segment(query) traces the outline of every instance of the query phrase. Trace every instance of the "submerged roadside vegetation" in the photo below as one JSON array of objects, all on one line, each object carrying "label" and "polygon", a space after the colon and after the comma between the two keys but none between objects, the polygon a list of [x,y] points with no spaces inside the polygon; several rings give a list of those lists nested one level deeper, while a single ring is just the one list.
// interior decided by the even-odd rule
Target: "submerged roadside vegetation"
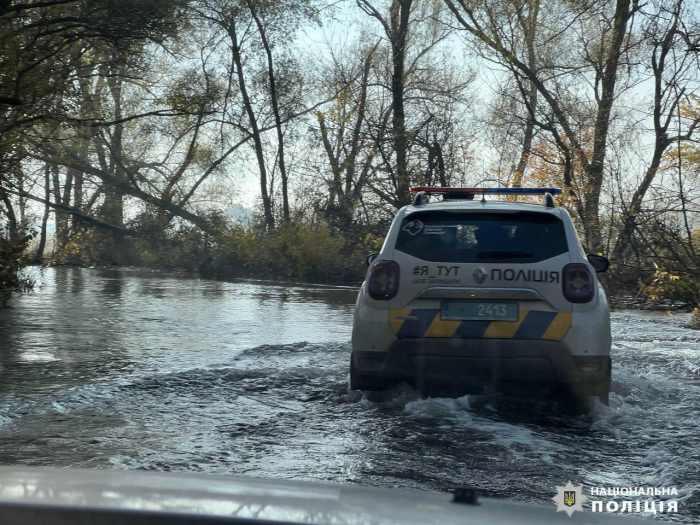
[{"label": "submerged roadside vegetation", "polygon": [[[682,0],[563,3],[555,0],[469,4],[452,0],[364,0],[337,2],[318,0],[50,0],[39,2],[0,1],[0,295],[23,287],[18,271],[27,264],[127,265],[198,270],[209,275],[355,283],[365,274],[364,256],[379,249],[395,210],[411,202],[410,186],[558,186],[565,190],[558,203],[572,214],[586,251],[606,255],[613,262],[605,283],[612,295],[676,302],[700,309],[700,21],[692,3]],[[244,202],[244,218],[231,211]]]},{"label": "submerged roadside vegetation", "polygon": [[21,232],[17,235],[8,235],[0,230],[0,307],[5,306],[9,301],[13,291],[27,291],[32,289],[32,280],[22,274],[24,268],[31,263],[28,247],[32,237],[31,232]]},{"label": "submerged roadside vegetation", "polygon": [[228,226],[215,238],[203,236],[196,231],[182,232],[180,238],[164,238],[135,244],[133,265],[196,270],[203,274],[225,278],[249,277],[307,281],[314,282],[354,284],[361,281],[366,270],[365,261],[367,254],[378,251],[383,241],[383,233],[379,227],[368,227],[354,226],[350,231],[340,231],[323,222],[315,224],[299,222],[281,225],[271,232],[260,229]]}]

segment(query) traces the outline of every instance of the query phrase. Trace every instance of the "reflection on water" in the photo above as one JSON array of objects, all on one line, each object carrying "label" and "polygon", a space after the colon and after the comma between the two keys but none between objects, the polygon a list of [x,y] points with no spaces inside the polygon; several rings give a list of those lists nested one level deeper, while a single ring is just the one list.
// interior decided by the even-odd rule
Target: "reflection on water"
[{"label": "reflection on water", "polygon": [[177,369],[226,361],[242,349],[267,344],[346,341],[349,337],[352,307],[356,294],[354,289],[243,281],[225,282],[199,279],[192,276],[141,271],[125,271],[70,268],[45,269],[34,293],[17,297],[11,309],[0,310],[0,392],[29,393],[53,387],[75,385],[113,375],[128,373],[139,367],[156,365]]}]

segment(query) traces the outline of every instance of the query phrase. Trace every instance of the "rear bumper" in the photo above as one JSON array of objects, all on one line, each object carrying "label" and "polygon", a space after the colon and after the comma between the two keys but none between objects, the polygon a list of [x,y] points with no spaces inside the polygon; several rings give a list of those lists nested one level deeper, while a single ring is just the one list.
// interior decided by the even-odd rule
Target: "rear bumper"
[{"label": "rear bumper", "polygon": [[477,392],[486,386],[498,389],[511,385],[555,387],[564,385],[580,395],[604,395],[609,388],[610,366],[610,356],[572,356],[566,346],[558,341],[502,339],[425,338],[421,339],[401,339],[396,341],[387,352],[353,351],[353,359],[357,372],[362,375],[388,384],[399,381],[408,381],[416,385],[427,382],[449,385],[459,385],[469,392]]}]

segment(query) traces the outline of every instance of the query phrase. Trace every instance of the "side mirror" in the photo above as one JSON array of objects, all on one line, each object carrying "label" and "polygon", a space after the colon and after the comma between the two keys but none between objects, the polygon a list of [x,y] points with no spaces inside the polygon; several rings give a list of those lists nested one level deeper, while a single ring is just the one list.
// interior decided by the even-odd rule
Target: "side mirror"
[{"label": "side mirror", "polygon": [[367,256],[366,261],[367,266],[369,267],[376,258],[378,257],[379,253],[372,253]]},{"label": "side mirror", "polygon": [[609,267],[609,260],[605,257],[600,255],[594,254],[588,254],[587,257],[588,260],[598,274],[606,271]]}]

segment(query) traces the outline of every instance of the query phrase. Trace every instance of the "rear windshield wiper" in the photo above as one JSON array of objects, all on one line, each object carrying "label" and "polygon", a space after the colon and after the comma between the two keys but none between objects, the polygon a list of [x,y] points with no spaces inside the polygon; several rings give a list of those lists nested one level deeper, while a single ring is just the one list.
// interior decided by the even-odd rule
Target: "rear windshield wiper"
[{"label": "rear windshield wiper", "polygon": [[502,259],[517,258],[530,258],[535,257],[533,253],[518,251],[485,251],[477,253],[477,259],[494,258]]}]

